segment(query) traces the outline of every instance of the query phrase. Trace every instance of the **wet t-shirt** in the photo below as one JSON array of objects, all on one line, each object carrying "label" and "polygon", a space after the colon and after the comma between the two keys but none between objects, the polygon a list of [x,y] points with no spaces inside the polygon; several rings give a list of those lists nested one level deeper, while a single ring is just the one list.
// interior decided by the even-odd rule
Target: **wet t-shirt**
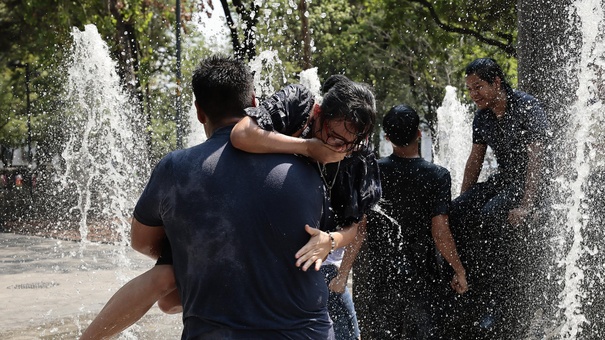
[{"label": "wet t-shirt", "polygon": [[174,271],[183,306],[184,338],[262,338],[327,339],[330,324],[326,307],[328,291],[321,273],[311,270],[304,272],[295,266],[294,254],[308,242],[309,236],[304,229],[305,224],[320,228],[321,214],[327,206],[321,183],[314,168],[305,159],[293,155],[251,154],[233,148],[229,140],[231,128],[223,128],[216,131],[206,142],[191,148],[170,153],[156,167],[135,209],[134,217],[142,223],[151,226],[163,226],[172,247]]},{"label": "wet t-shirt", "polygon": [[473,144],[485,144],[491,147],[497,159],[499,171],[499,177],[506,183],[524,183],[527,170],[528,157],[527,146],[534,142],[546,142],[548,124],[546,115],[539,101],[530,95],[520,91],[509,91],[508,96],[508,103],[506,112],[502,119],[498,119],[491,109],[483,109],[476,112],[473,123]]},{"label": "wet t-shirt", "polygon": [[[329,195],[335,215],[331,230],[336,226],[346,226],[353,222],[358,222],[369,209],[377,203],[381,195],[381,188],[377,162],[374,153],[369,147],[358,152],[354,152],[339,163],[332,163],[325,166],[323,177],[327,187],[331,187]],[[302,129],[301,138],[311,138],[312,130],[308,123],[315,101],[313,94],[306,87],[297,84],[287,86],[262,102],[258,107],[246,109],[246,113],[255,120],[262,129],[269,131],[274,131],[291,136]],[[322,171],[322,166],[312,161],[318,170]]]},{"label": "wet t-shirt", "polygon": [[373,256],[373,263],[377,264],[383,269],[377,270],[377,275],[401,275],[384,278],[388,280],[396,280],[400,277],[411,280],[419,278],[426,281],[435,281],[437,276],[436,250],[431,231],[433,217],[444,214],[448,214],[451,197],[451,176],[446,169],[420,158],[403,158],[393,155],[378,160],[383,194],[377,208],[368,214],[368,246]]}]

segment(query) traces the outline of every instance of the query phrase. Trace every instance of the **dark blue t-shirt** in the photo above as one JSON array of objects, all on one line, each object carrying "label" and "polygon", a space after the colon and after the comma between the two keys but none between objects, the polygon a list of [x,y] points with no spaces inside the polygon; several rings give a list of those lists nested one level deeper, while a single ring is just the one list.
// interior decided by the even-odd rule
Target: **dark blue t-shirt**
[{"label": "dark blue t-shirt", "polygon": [[184,338],[202,338],[206,336],[236,338],[264,337],[302,339],[326,339],[331,325],[326,311],[327,289],[321,273],[311,270],[304,272],[295,266],[294,254],[308,242],[309,236],[304,229],[305,224],[320,228],[322,212],[326,205],[320,180],[315,170],[306,160],[293,155],[251,154],[233,148],[229,140],[231,128],[222,128],[215,132],[206,142],[191,148],[170,153],[157,165],[135,209],[134,217],[142,223],[151,226],[163,226],[172,247],[174,271],[183,305]]},{"label": "dark blue t-shirt", "polygon": [[476,112],[473,123],[473,144],[486,144],[492,148],[497,159],[499,171],[499,178],[506,183],[524,183],[527,170],[528,157],[527,146],[534,142],[546,142],[548,124],[546,115],[539,101],[533,97],[521,91],[509,91],[507,101],[508,105],[504,116],[501,120],[497,118],[491,109],[483,109]]}]

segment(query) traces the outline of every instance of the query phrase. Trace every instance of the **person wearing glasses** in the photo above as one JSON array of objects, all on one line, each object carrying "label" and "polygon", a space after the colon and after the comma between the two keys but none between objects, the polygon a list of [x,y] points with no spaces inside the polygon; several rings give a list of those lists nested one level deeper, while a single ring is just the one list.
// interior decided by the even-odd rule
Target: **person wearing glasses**
[{"label": "person wearing glasses", "polygon": [[[301,85],[288,85],[256,107],[247,109],[248,117],[243,118],[232,130],[231,139],[234,146],[248,152],[263,153],[284,153],[297,154],[308,158],[316,167],[325,187],[332,209],[330,220],[333,232],[329,235],[318,230],[308,230],[312,237],[309,243],[296,254],[298,266],[305,270],[312,266],[317,270],[324,272],[329,289],[328,312],[334,324],[335,339],[359,339],[359,328],[351,295],[346,286],[348,275],[365,234],[365,214],[379,201],[381,194],[380,177],[377,162],[369,140],[376,120],[375,98],[367,85],[355,82],[342,75],[333,75],[324,82],[322,89],[323,97],[320,103],[309,90]],[[327,258],[318,245],[330,245],[331,251]]]},{"label": "person wearing glasses", "polygon": [[[322,227],[332,232],[325,232],[308,226],[304,228],[311,237],[308,243],[291,257],[293,264],[305,271],[312,266],[330,275],[328,311],[333,322],[336,339],[357,339],[359,332],[351,296],[346,288],[346,281],[357,251],[347,252],[352,255],[343,259],[343,247],[349,245],[358,249],[362,241],[358,226],[364,222],[365,214],[380,198],[381,192],[377,163],[370,146],[369,139],[376,117],[374,96],[366,86],[349,80],[343,76],[332,76],[323,86],[324,96],[321,105],[317,103],[311,92],[301,85],[289,85],[262,103],[259,108],[246,109],[247,116],[235,125],[231,133],[231,143],[235,147],[247,152],[296,154],[308,157],[315,166],[325,186],[324,191],[331,203],[331,210],[322,212]],[[81,340],[102,339],[110,338],[135,323],[157,302],[160,309],[169,314],[181,313],[183,309],[176,285],[172,263],[172,252],[168,241],[161,245],[161,254],[153,268],[133,279],[116,292],[82,335]],[[336,269],[341,260],[343,265]]]}]

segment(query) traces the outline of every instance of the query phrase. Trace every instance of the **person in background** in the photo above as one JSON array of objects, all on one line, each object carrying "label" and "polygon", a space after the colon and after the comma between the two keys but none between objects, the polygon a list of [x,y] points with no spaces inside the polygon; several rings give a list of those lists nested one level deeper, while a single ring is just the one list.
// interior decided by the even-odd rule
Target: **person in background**
[{"label": "person in background", "polygon": [[[469,317],[469,322],[477,324],[493,337],[509,333],[514,327],[513,322],[517,318],[513,310],[514,298],[520,283],[515,281],[522,260],[519,251],[530,232],[525,225],[538,205],[538,184],[544,164],[544,151],[548,134],[548,123],[546,114],[540,102],[529,94],[512,89],[496,61],[489,58],[479,58],[466,66],[466,86],[470,96],[477,107],[473,122],[472,148],[465,167],[460,196],[452,202],[450,220],[455,238],[460,243],[462,255],[466,262],[474,292],[475,306],[480,316],[478,320]],[[498,164],[498,172],[483,182],[478,181],[488,146],[493,150]]]},{"label": "person in background", "polygon": [[448,216],[451,197],[451,178],[448,170],[422,159],[419,152],[419,141],[421,134],[419,127],[420,119],[415,110],[406,105],[397,105],[390,109],[383,119],[383,128],[386,138],[393,145],[393,154],[378,161],[383,192],[379,210],[368,213],[367,246],[359,257],[363,258],[371,272],[367,275],[370,279],[356,282],[355,288],[359,287],[364,292],[371,292],[371,297],[362,300],[370,305],[363,308],[368,314],[362,318],[362,339],[440,339],[443,334],[443,322],[445,286],[440,276],[438,252],[454,271],[449,281],[452,289],[460,295],[468,290],[465,270],[458,255],[455,243],[449,228]]}]

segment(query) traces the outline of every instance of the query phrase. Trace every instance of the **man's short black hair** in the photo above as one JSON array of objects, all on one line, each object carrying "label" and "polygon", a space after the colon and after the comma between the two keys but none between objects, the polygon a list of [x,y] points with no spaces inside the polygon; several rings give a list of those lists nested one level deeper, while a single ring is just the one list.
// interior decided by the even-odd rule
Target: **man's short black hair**
[{"label": "man's short black hair", "polygon": [[416,138],[418,132],[420,119],[416,111],[408,105],[401,104],[391,108],[385,116],[383,120],[383,130],[393,144],[400,146],[406,146]]},{"label": "man's short black hair", "polygon": [[248,67],[243,61],[230,57],[216,55],[203,59],[198,67],[194,72],[192,78],[192,86],[196,101],[211,121],[216,121],[219,119],[227,117],[243,117],[245,114],[244,109],[248,107],[252,106],[254,89],[253,81],[253,77]]},{"label": "man's short black hair", "polygon": [[503,71],[499,65],[494,59],[490,58],[478,58],[468,64],[465,70],[465,76],[475,75],[482,80],[486,81],[490,84],[493,84],[497,76],[500,80],[502,85],[507,91],[512,90],[511,86],[507,81]]}]

